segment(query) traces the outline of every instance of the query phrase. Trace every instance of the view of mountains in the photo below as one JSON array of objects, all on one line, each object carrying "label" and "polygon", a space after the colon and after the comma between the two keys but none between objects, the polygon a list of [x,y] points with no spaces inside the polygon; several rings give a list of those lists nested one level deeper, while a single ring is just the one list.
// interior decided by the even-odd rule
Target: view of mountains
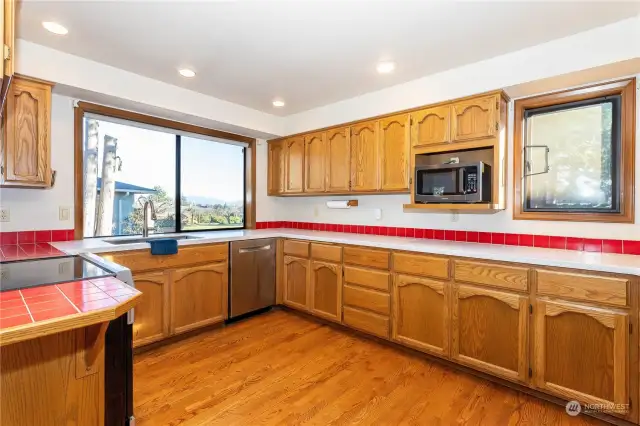
[{"label": "view of mountains", "polygon": [[190,202],[192,202],[198,205],[214,205],[218,204],[223,205],[225,204],[230,205],[243,205],[244,201],[243,200],[227,201],[220,199],[212,197],[200,196],[184,196]]}]

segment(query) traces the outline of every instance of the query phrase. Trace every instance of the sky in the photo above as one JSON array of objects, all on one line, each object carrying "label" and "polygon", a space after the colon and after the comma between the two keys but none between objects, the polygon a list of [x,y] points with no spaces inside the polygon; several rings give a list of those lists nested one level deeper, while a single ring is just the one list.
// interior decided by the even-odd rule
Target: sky
[{"label": "sky", "polygon": [[[122,169],[117,172],[116,180],[127,183],[150,188],[160,184],[170,195],[175,194],[175,134],[162,132],[99,120],[98,136],[99,142],[99,175],[101,175],[103,156],[104,136],[108,135],[117,138],[117,155],[122,159]],[[210,197],[229,202],[242,200],[244,188],[244,159],[242,147],[185,136],[181,137],[182,155],[182,194],[188,196]]]}]

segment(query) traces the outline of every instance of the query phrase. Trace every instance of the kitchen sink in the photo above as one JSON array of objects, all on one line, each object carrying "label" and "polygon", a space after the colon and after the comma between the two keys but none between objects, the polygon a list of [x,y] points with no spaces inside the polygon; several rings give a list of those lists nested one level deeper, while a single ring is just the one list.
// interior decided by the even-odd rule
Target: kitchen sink
[{"label": "kitchen sink", "polygon": [[119,245],[130,244],[147,243],[151,241],[162,239],[173,239],[177,240],[198,239],[202,237],[189,236],[183,235],[174,236],[168,235],[164,235],[162,236],[155,236],[143,238],[133,238],[127,237],[114,239],[104,240],[106,242],[110,244]]}]

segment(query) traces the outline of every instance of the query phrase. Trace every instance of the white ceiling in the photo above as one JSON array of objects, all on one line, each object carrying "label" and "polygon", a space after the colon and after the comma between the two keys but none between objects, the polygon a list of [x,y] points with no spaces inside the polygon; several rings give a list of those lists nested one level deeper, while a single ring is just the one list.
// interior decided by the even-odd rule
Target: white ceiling
[{"label": "white ceiling", "polygon": [[[63,51],[269,113],[287,115],[324,105],[442,71],[534,45],[640,14],[640,2],[587,1],[555,2],[525,1],[499,2],[469,2],[402,0],[338,1],[317,0],[155,1],[86,1],[23,0],[18,15],[18,37]],[[60,37],[47,32],[41,25],[41,21],[55,21],[67,27],[70,34]],[[397,70],[391,75],[377,75],[375,67],[379,60],[394,60],[397,64]],[[185,79],[176,73],[179,67],[190,67],[198,73],[194,79]],[[287,101],[284,108],[276,109],[270,103],[276,96]]]}]

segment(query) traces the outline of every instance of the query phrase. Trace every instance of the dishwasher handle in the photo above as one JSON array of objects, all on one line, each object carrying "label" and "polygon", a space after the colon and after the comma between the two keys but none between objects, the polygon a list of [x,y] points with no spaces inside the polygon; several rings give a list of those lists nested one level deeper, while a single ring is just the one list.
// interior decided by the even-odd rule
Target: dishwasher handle
[{"label": "dishwasher handle", "polygon": [[249,253],[254,252],[262,251],[266,251],[271,249],[271,245],[266,245],[262,246],[249,248],[242,248],[238,250],[239,254]]}]

